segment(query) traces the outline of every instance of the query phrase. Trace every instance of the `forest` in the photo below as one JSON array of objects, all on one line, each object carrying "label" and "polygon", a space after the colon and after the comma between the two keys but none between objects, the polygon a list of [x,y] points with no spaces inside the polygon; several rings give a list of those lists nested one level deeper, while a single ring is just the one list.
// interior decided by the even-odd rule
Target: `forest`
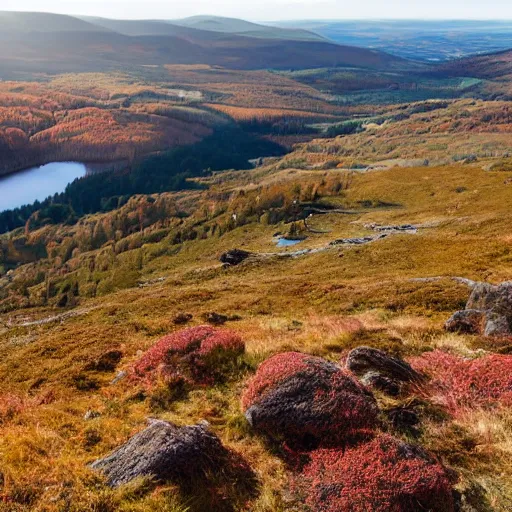
[{"label": "forest", "polygon": [[115,209],[121,206],[134,194],[149,194],[180,190],[192,189],[199,186],[189,178],[208,175],[213,171],[229,169],[247,169],[251,167],[249,160],[265,156],[276,156],[285,154],[284,148],[273,142],[247,132],[237,126],[225,126],[216,130],[212,135],[194,145],[180,147],[142,158],[134,163],[131,169],[115,172],[93,174],[76,180],[68,186],[64,192],[36,203],[0,213],[0,234],[24,226],[37,211],[37,220],[33,225],[75,222],[82,215]]}]

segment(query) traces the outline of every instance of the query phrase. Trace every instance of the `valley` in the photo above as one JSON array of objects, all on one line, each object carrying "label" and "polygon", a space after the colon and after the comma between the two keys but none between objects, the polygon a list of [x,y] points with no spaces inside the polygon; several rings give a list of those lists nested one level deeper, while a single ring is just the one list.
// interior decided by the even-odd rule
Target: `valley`
[{"label": "valley", "polygon": [[[378,50],[341,46],[328,39],[344,27],[356,29],[347,42],[362,44],[375,23],[283,24],[284,28],[222,17],[202,16],[176,20],[116,20],[87,16],[1,12],[0,91],[0,512],[369,512],[507,512],[512,509],[512,296],[510,281],[512,258],[512,128],[510,50],[479,55],[503,38],[497,33],[483,47],[471,42],[483,25],[477,24],[460,40],[462,60],[443,42],[461,27],[439,23],[423,54],[415,38],[404,46],[401,31],[392,45],[382,33]],[[444,57],[432,62],[443,46]]]}]

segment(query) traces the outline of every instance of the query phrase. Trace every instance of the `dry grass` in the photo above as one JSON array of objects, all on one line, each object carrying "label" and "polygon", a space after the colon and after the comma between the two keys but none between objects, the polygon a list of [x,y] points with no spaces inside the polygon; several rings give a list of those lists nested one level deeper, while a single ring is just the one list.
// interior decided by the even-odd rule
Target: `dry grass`
[{"label": "dry grass", "polygon": [[[496,282],[509,278],[512,261],[510,235],[512,187],[504,185],[509,173],[486,172],[476,165],[455,165],[433,168],[421,167],[353,175],[348,187],[332,195],[326,191],[322,201],[356,210],[357,216],[331,216],[329,233],[311,234],[298,248],[323,248],[334,238],[367,234],[366,224],[423,223],[417,235],[400,234],[362,247],[339,247],[297,258],[268,258],[223,270],[217,260],[221,252],[237,247],[259,252],[276,251],[271,235],[289,228],[286,224],[269,225],[256,219],[234,229],[179,244],[179,251],[159,251],[173,246],[169,238],[127,252],[142,251],[144,264],[140,277],[151,285],[122,289],[94,298],[81,298],[83,314],[36,326],[29,321],[57,314],[47,306],[0,315],[0,460],[2,479],[0,490],[5,510],[57,511],[61,510],[136,511],[163,510],[182,511],[199,506],[173,488],[140,483],[119,491],[109,491],[86,464],[110,451],[144,426],[147,417],[156,415],[185,425],[206,418],[225,443],[248,459],[259,478],[258,495],[247,509],[263,512],[293,510],[287,491],[287,475],[282,460],[251,432],[240,411],[239,400],[246,381],[258,363],[270,355],[285,350],[304,351],[338,361],[354,346],[369,345],[406,357],[437,349],[473,358],[498,349],[497,345],[478,337],[444,333],[443,322],[466,302],[468,288],[447,278],[428,282],[413,279],[438,276],[457,276]],[[175,329],[172,320],[180,311],[194,314],[191,325],[202,323],[202,314],[213,311],[242,318],[226,325],[240,333],[247,345],[246,368],[226,384],[200,388],[155,413],[149,399],[142,399],[137,386],[127,381],[109,385],[116,373],[86,370],[88,364],[110,349],[122,350],[124,356],[118,369],[126,368],[163,335]],[[509,510],[512,497],[510,456],[511,410],[469,410],[455,420],[420,395],[405,398],[399,405],[421,402],[422,420],[418,441],[438,455],[461,476],[459,487],[477,511]],[[280,170],[273,167],[213,178],[210,191],[166,195],[191,214],[181,224],[224,222],[241,206],[256,205],[281,193],[292,198],[297,185],[332,183],[347,176],[345,171],[306,171]],[[205,217],[204,207],[213,208],[226,207],[215,219]],[[88,422],[82,418],[88,409],[100,412],[102,416]],[[59,230],[59,236],[75,236],[75,227]],[[378,397],[385,407],[398,405]],[[396,206],[373,206],[379,201]]]}]

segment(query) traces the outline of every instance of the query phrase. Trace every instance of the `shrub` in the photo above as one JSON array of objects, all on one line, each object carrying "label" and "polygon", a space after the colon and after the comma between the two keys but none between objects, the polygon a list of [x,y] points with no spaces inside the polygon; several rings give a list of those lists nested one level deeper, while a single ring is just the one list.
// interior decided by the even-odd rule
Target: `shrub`
[{"label": "shrub", "polygon": [[378,408],[372,395],[339,366],[320,358],[294,352],[277,354],[263,363],[251,381],[242,399],[242,404],[246,417],[252,426],[274,439],[283,439],[291,448],[310,449],[319,446],[334,445],[373,429],[377,423]]},{"label": "shrub", "polygon": [[431,512],[453,512],[454,504],[450,480],[445,469],[420,449],[401,442],[387,435],[381,435],[366,443],[344,449],[324,449],[313,452],[301,475],[294,480],[294,489],[305,493],[305,502],[314,512],[337,512],[341,511],[364,512],[418,512],[427,510]]},{"label": "shrub", "polygon": [[217,329],[207,326],[200,326],[179,331],[168,335],[162,338],[141,357],[133,366],[131,370],[132,377],[148,384],[154,384],[158,379],[169,380],[175,379],[176,375],[180,375],[195,383],[210,383],[224,378],[235,368],[239,358],[244,353],[245,344],[237,334],[228,330]]},{"label": "shrub", "polygon": [[512,356],[508,355],[491,354],[475,360],[470,360],[438,350],[411,359],[411,364],[415,369],[425,373],[431,377],[430,390],[435,396],[451,413],[455,414],[467,408],[483,407],[487,408],[501,405],[512,406]]}]

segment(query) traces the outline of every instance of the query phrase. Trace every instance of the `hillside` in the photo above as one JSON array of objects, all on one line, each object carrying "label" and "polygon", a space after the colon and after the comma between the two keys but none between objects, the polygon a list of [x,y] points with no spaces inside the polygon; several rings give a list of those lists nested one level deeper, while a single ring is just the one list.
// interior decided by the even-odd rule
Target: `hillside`
[{"label": "hillside", "polygon": [[[381,415],[379,430],[403,443],[419,445],[451,475],[434,496],[441,500],[432,510],[450,512],[459,499],[462,511],[509,511],[512,501],[510,454],[510,338],[444,330],[444,322],[467,302],[472,281],[500,282],[510,278],[510,209],[512,173],[501,156],[439,166],[413,165],[366,172],[336,168],[338,163],[326,162],[322,169],[300,169],[302,149],[256,170],[219,173],[200,180],[207,189],[133,197],[116,211],[85,217],[73,225],[42,224],[38,215],[22,230],[1,238],[3,264],[13,269],[2,275],[0,329],[1,426],[2,499],[17,510],[58,510],[70,503],[70,510],[186,510],[223,510],[289,511],[315,499],[336,500],[313,485],[303,497],[299,483],[314,477],[315,457],[335,453],[335,448],[307,448],[308,467],[302,471],[293,464],[293,449],[250,425],[239,402],[247,403],[263,369],[260,364],[275,354],[295,351],[344,365],[350,350],[365,345],[404,359],[428,377],[428,383],[403,387],[397,396],[373,390]],[[145,427],[148,416],[189,426],[205,418],[224,444],[254,472],[254,479],[238,479],[229,472],[187,487],[183,482],[157,483],[144,479],[114,490],[88,464],[107,455]],[[208,322],[224,323],[223,341],[242,339],[246,352],[214,380],[177,382],[168,376],[156,380],[148,361],[158,356],[158,346],[185,341],[191,332],[182,329]],[[218,262],[221,254],[237,247],[251,254],[241,265],[227,267]],[[376,135],[368,132],[366,145],[361,133],[326,142],[366,147],[370,156]],[[351,490],[353,470],[336,458],[327,478],[339,478]],[[276,234],[306,237],[295,248],[276,248]],[[371,461],[371,473],[379,467],[379,451],[363,452],[358,456]],[[438,127],[446,136],[461,137],[450,126]],[[366,508],[373,493],[356,495]],[[402,478],[382,473],[378,486],[385,486],[388,478]],[[425,157],[411,149],[410,159]],[[280,381],[278,372],[266,384]],[[294,371],[278,366],[273,372]]]},{"label": "hillside", "polygon": [[239,19],[214,16],[195,16],[177,20],[172,20],[172,24],[198,29],[226,33],[230,33],[254,37],[273,39],[310,40],[321,40],[325,41],[325,38],[311,31],[268,26],[249,22]]},{"label": "hillside", "polygon": [[40,12],[28,12],[0,11],[0,29],[2,33],[10,33],[8,34],[39,32],[47,33],[60,32],[103,32],[106,30],[98,25],[92,24],[73,16]]},{"label": "hillside", "polygon": [[489,79],[500,79],[512,75],[512,50],[505,51],[478,56],[470,57],[453,61],[440,66],[439,70],[453,76],[472,76]]},{"label": "hillside", "polygon": [[510,512],[512,508],[512,110],[512,84],[507,52],[433,65],[399,59],[378,51],[339,45],[233,19],[201,17],[178,21],[135,21],[14,13],[0,17],[0,55],[0,204],[3,174],[46,162],[72,161],[92,164],[92,172],[44,200],[0,212],[0,512]]},{"label": "hillside", "polygon": [[85,21],[57,15],[26,13],[7,13],[11,30],[0,34],[3,51],[0,61],[3,78],[9,73],[32,72],[46,73],[113,70],[123,67],[155,66],[169,64],[202,64],[215,65],[236,69],[278,69],[353,66],[376,69],[402,68],[410,66],[407,62],[381,52],[337,45],[330,42],[256,38],[179,26],[164,22],[142,21],[124,21],[89,18]]}]

